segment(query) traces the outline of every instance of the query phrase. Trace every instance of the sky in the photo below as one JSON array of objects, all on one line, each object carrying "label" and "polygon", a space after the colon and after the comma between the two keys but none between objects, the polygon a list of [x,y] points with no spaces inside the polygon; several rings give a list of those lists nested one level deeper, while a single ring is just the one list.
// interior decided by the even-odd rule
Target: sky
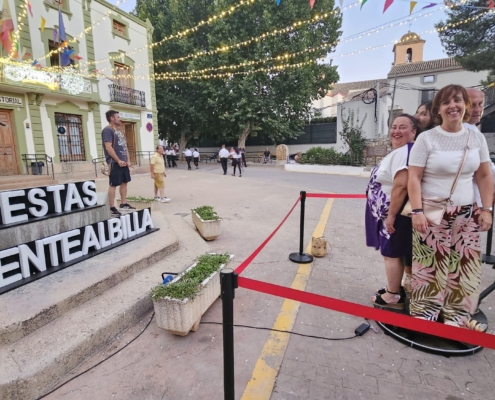
[{"label": "sky", "polygon": [[[383,7],[385,0],[368,0],[360,10],[359,6],[354,6],[343,11],[342,35],[341,40],[385,24],[387,29],[381,29],[376,33],[365,34],[359,39],[341,43],[336,48],[335,52],[329,55],[327,59],[333,58],[332,64],[337,65],[340,78],[339,82],[347,82],[385,78],[390,70],[393,62],[393,41],[398,40],[410,30],[420,35],[426,42],[424,48],[424,60],[431,60],[447,57],[441,44],[437,33],[424,33],[434,29],[434,25],[442,20],[446,21],[446,14],[442,2],[438,0],[438,6],[422,10],[431,1],[418,0],[417,4],[411,17],[409,16],[410,2],[405,0],[395,0],[384,14]],[[120,8],[128,12],[133,10],[135,6],[135,0],[126,0],[120,4]],[[341,57],[341,55],[368,48],[384,45],[378,49],[365,51]],[[356,2],[352,0],[344,0],[344,8]],[[110,0],[114,4],[119,0]],[[401,18],[405,18],[399,21],[391,22]],[[390,27],[393,22],[394,26]]]}]

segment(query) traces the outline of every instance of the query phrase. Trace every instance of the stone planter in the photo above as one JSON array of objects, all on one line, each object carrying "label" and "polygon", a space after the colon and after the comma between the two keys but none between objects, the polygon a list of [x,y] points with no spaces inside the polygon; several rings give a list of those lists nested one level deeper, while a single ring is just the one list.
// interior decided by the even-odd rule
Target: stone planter
[{"label": "stone planter", "polygon": [[[163,203],[155,201],[148,201],[150,202],[144,201],[134,201],[128,200],[127,203],[138,210],[144,209],[146,208],[150,208],[152,212],[155,211],[160,211],[160,207]],[[117,199],[115,201],[117,209],[120,204],[121,199]]]},{"label": "stone planter", "polygon": [[216,239],[220,235],[221,231],[221,219],[215,220],[210,220],[206,221],[201,219],[197,213],[192,209],[191,210],[193,223],[200,234],[205,240],[210,241]]},{"label": "stone planter", "polygon": [[[200,292],[193,300],[187,299],[183,300],[173,299],[168,297],[153,301],[157,324],[161,328],[172,334],[183,336],[187,335],[191,331],[195,332],[199,327],[201,317],[220,295],[221,291],[220,282],[219,271],[229,265],[233,260],[235,256],[231,255],[227,263],[221,265],[219,269],[202,282]],[[174,279],[171,283],[176,282],[181,279],[183,274],[196,266],[195,263]]]}]

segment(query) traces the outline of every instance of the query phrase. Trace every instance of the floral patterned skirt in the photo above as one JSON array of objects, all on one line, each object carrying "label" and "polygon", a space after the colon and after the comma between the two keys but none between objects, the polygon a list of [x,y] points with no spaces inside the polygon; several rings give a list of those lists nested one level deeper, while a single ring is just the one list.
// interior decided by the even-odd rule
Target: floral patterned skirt
[{"label": "floral patterned skirt", "polygon": [[463,206],[448,206],[441,224],[437,226],[430,226],[425,235],[413,230],[413,269],[412,290],[410,306],[411,315],[423,319],[435,321],[440,317],[446,322],[462,326],[466,324],[476,309],[478,303],[481,278],[480,240],[478,218],[480,211],[476,204]]}]

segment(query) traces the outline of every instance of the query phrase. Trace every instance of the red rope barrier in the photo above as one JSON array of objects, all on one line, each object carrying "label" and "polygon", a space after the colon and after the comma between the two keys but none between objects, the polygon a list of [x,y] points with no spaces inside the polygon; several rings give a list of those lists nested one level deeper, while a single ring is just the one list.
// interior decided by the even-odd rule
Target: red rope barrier
[{"label": "red rope barrier", "polygon": [[327,198],[348,199],[365,199],[367,196],[364,194],[346,194],[334,193],[330,194],[316,193],[307,193],[306,196],[308,198]]},{"label": "red rope barrier", "polygon": [[328,309],[369,319],[423,333],[493,349],[495,350],[495,336],[493,335],[466,329],[449,326],[441,323],[423,320],[405,315],[361,305],[329,297],[264,282],[242,277],[238,277],[238,283],[239,287],[301,302]]},{"label": "red rope barrier", "polygon": [[279,229],[284,223],[293,211],[301,199],[300,195],[296,202],[282,221],[276,228],[265,240],[247,259],[238,266],[235,272],[240,275],[244,270],[252,261],[266,245],[272,238]]}]

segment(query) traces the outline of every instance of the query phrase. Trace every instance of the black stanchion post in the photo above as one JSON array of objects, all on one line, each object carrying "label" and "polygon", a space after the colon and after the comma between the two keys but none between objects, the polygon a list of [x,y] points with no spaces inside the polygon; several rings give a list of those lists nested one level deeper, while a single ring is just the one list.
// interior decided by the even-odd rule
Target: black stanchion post
[{"label": "black stanchion post", "polygon": [[223,330],[223,347],[224,369],[224,400],[235,400],[234,349],[234,338],[233,313],[234,305],[233,301],[235,296],[235,289],[238,287],[237,282],[237,276],[232,269],[227,268],[220,271],[222,308]]},{"label": "black stanchion post", "polygon": [[301,203],[300,226],[300,234],[299,253],[292,253],[288,256],[291,262],[303,264],[311,263],[313,260],[313,256],[309,254],[303,252],[304,238],[304,233],[305,211],[306,191],[300,191],[301,199]]},{"label": "black stanchion post", "polygon": [[493,224],[492,222],[492,226],[489,230],[487,234],[486,254],[482,254],[482,262],[486,263],[487,264],[495,265],[495,255],[491,254],[492,249],[493,229]]}]

